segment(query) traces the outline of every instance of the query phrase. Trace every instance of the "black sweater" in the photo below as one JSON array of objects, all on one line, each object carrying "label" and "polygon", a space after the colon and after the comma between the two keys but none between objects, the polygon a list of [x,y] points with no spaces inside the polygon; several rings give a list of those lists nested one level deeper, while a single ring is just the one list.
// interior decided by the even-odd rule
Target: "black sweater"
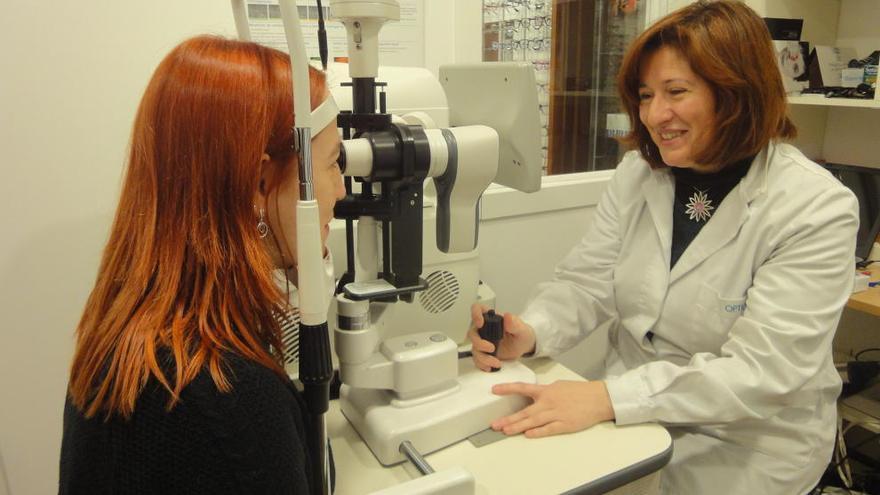
[{"label": "black sweater", "polygon": [[304,429],[305,405],[293,384],[259,364],[236,356],[227,356],[228,378],[233,388],[230,393],[219,393],[206,369],[182,391],[181,401],[170,411],[166,411],[168,394],[154,379],[150,380],[138,400],[133,416],[128,421],[117,417],[105,422],[102,415],[87,420],[68,399],[65,405],[61,454],[59,494],[307,494],[311,485],[311,460],[304,446],[306,442]]},{"label": "black sweater", "polygon": [[[674,267],[677,261],[721,204],[727,195],[748,172],[754,157],[750,157],[733,163],[714,173],[700,173],[688,168],[671,168],[675,181],[675,188],[673,208],[673,231],[671,247],[670,268]],[[701,215],[693,209],[698,203],[703,203],[708,207],[705,214]]]}]

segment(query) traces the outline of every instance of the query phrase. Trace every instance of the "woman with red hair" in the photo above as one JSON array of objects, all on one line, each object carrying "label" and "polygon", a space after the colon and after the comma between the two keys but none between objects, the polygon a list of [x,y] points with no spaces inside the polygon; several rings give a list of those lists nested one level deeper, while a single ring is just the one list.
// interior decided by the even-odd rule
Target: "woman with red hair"
[{"label": "woman with red hair", "polygon": [[[289,294],[278,287],[278,268],[296,288],[296,205],[298,194],[297,156],[294,147],[290,60],[286,54],[252,43],[202,36],[182,42],[160,63],[146,89],[134,123],[126,174],[117,211],[95,284],[79,324],[65,411],[60,471],[60,493],[307,493],[316,481],[309,478],[313,462],[304,448],[307,408],[282,367],[287,350],[281,344],[282,315],[290,315]],[[337,162],[340,142],[335,123],[336,112],[321,73],[313,68],[310,75],[313,115],[313,180],[326,239],[335,201],[345,195]]]}]

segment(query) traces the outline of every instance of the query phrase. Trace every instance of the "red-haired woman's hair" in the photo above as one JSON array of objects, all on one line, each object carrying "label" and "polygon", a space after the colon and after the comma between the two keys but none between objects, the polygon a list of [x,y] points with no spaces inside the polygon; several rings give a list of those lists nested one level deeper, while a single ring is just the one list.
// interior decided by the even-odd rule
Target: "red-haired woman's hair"
[{"label": "red-haired woman's hair", "polygon": [[645,30],[629,47],[618,74],[618,90],[631,123],[631,132],[621,140],[626,144],[639,150],[653,168],[666,166],[647,129],[639,118],[641,71],[646,60],[662,46],[674,48],[688,61],[693,71],[708,82],[714,94],[716,104],[715,127],[709,147],[698,151],[695,161],[701,165],[709,167],[723,166],[756,154],[773,139],[796,137],[796,128],[787,115],[787,100],[769,33],[763,20],[751,9],[741,2],[728,0],[711,1],[701,0],[669,14]]},{"label": "red-haired woman's hair", "polygon": [[[134,123],[126,173],[119,204],[95,284],[80,320],[69,386],[71,400],[88,418],[100,413],[130,417],[137,399],[151,375],[170,392],[169,409],[178,401],[181,391],[206,366],[220,390],[230,389],[222,361],[223,353],[234,352],[284,375],[279,325],[273,315],[286,305],[286,299],[273,280],[273,263],[256,227],[258,220],[253,203],[261,181],[260,158],[266,152],[272,160],[266,192],[296,176],[290,62],[287,54],[255,44],[202,35],[179,44],[158,66],[140,103]],[[313,69],[310,75],[312,109],[318,105],[326,90],[323,74]],[[173,367],[160,363],[156,352],[162,349],[175,360]]]}]

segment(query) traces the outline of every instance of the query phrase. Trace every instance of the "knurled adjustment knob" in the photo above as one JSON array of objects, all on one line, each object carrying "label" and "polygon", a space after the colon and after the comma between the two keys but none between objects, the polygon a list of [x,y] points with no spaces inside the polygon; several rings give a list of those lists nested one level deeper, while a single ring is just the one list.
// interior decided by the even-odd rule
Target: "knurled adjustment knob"
[{"label": "knurled adjustment knob", "polygon": [[[483,314],[484,325],[478,329],[478,333],[481,339],[492,342],[495,348],[490,354],[493,356],[497,356],[498,347],[504,335],[503,324],[503,316],[496,314],[494,310],[490,310]],[[493,367],[492,370],[494,372],[499,370],[500,368]]]}]

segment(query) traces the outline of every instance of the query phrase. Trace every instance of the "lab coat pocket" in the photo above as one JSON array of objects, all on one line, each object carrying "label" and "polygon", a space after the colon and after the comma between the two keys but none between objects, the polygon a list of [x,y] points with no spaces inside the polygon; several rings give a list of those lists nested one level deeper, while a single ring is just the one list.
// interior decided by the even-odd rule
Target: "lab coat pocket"
[{"label": "lab coat pocket", "polygon": [[721,295],[718,290],[706,283],[702,283],[696,301],[696,309],[694,317],[694,323],[699,335],[706,339],[711,339],[711,343],[707,340],[704,344],[710,344],[712,349],[720,349],[721,345],[727,340],[727,336],[736,319],[743,315],[746,308],[746,299],[744,294],[740,296]]}]

